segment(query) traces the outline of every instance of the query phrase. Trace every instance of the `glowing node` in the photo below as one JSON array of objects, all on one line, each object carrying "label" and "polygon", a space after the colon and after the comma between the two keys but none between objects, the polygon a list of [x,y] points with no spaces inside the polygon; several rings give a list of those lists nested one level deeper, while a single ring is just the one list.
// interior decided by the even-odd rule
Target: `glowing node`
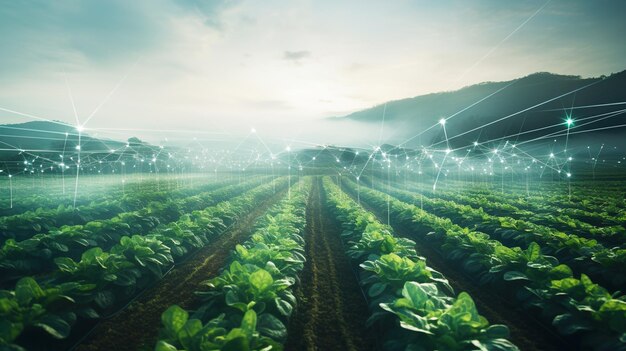
[{"label": "glowing node", "polygon": [[550,153],[549,157],[550,155],[550,158],[554,158],[555,157],[553,153]]},{"label": "glowing node", "polygon": [[476,141],[474,141],[473,145],[476,146],[478,146],[478,142]]},{"label": "glowing node", "polygon": [[569,127],[573,125],[574,124],[574,120],[570,117],[569,116],[566,120],[566,124],[568,128]]},{"label": "glowing node", "polygon": [[568,178],[571,177],[571,173],[568,172],[567,175]]},{"label": "glowing node", "polygon": [[441,118],[439,121],[439,124],[443,126],[446,124],[446,120],[445,118]]},{"label": "glowing node", "polygon": [[445,150],[445,153],[448,154],[452,152],[452,150],[448,148],[448,149]]},{"label": "glowing node", "polygon": [[80,150],[81,148],[80,144],[79,146],[78,144],[75,148],[76,150]]},{"label": "glowing node", "polygon": [[84,126],[80,125],[77,125],[76,128],[77,131],[80,132],[84,131]]}]

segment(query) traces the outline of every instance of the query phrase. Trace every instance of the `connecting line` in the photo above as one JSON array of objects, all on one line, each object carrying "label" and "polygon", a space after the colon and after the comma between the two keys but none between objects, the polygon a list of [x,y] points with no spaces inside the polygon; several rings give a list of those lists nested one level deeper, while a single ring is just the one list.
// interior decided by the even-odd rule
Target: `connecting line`
[{"label": "connecting line", "polygon": [[62,182],[62,188],[63,194],[64,196],[66,192],[65,189],[65,166],[65,152],[68,134],[66,132],[65,137],[61,158],[62,160],[61,164]]},{"label": "connecting line", "polygon": [[35,119],[52,123],[60,125],[67,126],[67,124],[62,122],[57,121],[44,118],[40,117],[30,114],[20,112],[13,110],[0,107],[0,111],[3,111],[18,115],[20,116],[27,117]]},{"label": "connecting line", "polygon": [[[7,129],[25,131],[29,131],[40,132],[50,134],[60,134],[64,135],[67,133],[63,132],[51,131],[38,129],[28,128],[15,127],[11,127],[6,125],[0,125],[0,129]],[[68,134],[75,135],[77,134],[70,133]],[[62,125],[67,126],[69,126],[63,123]]]},{"label": "connecting line", "polygon": [[142,58],[138,58],[133,65],[127,74],[126,73],[123,77],[109,93],[104,99],[94,110],[88,117],[82,125],[86,125],[91,119],[99,110],[110,98],[117,90],[127,78],[130,73],[136,66],[140,60]]},{"label": "connecting line", "polygon": [[[445,118],[446,121],[454,117],[455,117],[469,109],[475,106],[493,96],[517,82],[517,80],[515,80],[510,83],[492,93],[477,101],[457,112]],[[414,136],[399,144],[399,146],[406,144],[414,139],[419,137],[431,129],[437,126],[438,122]]]},{"label": "connecting line", "polygon": [[[577,125],[572,128],[578,128],[607,119],[613,117],[626,113],[626,109],[618,111],[610,112],[603,117],[589,122]],[[525,144],[531,142],[548,138],[560,137],[567,134],[558,134],[563,132],[561,131],[557,131],[543,136],[532,139],[519,143],[519,145]],[[620,125],[617,125],[577,131],[571,132],[566,133],[572,135],[576,134],[580,134],[593,131],[596,131],[622,127],[624,124]],[[596,115],[592,117],[597,117]],[[584,120],[583,118],[579,120]],[[555,125],[550,127],[557,126]]]},{"label": "connecting line", "polygon": [[75,118],[76,124],[76,126],[80,126],[80,123],[72,92],[72,91],[69,85],[66,74],[64,72],[64,77],[65,83],[72,106]]},{"label": "connecting line", "polygon": [[54,151],[42,150],[30,150],[29,148],[29,151],[23,149],[18,148],[15,146],[6,142],[2,141],[0,141],[0,143],[4,144],[12,148],[13,149],[0,149],[3,151],[20,151],[20,153],[26,154],[33,157],[38,158],[54,163],[55,162],[51,159],[34,154],[29,152],[30,151],[41,152],[52,152]]},{"label": "connecting line", "polygon": [[[606,118],[597,119],[591,122],[579,124],[571,128],[579,128],[586,125],[602,120],[619,115],[626,112],[626,109],[624,109],[600,114],[577,119],[578,123],[579,122],[593,118],[604,117]],[[481,144],[488,143],[501,140],[520,136],[525,134],[537,132],[542,130],[554,128],[560,126],[562,123],[555,124],[530,130],[497,138],[482,142]],[[554,132],[547,135],[538,138],[520,142],[515,144],[521,145],[537,140],[553,136],[559,132]],[[466,145],[452,150],[454,151],[465,148],[472,145]],[[572,132],[569,134],[577,134]],[[558,136],[563,136],[561,135],[555,135]]]},{"label": "connecting line", "polygon": [[366,168],[370,160],[373,158],[376,151],[372,152],[368,158],[368,159],[361,170],[357,176],[357,180],[359,179]]},{"label": "connecting line", "polygon": [[548,0],[538,9],[529,17],[523,22],[514,30],[495,46],[491,49],[480,59],[475,63],[458,78],[455,82],[456,83],[463,79],[464,77],[481,63],[500,47],[504,43],[517,32],[521,29],[540,12],[549,4],[551,0]]},{"label": "connecting line", "polygon": [[523,150],[519,149],[516,145],[516,150],[523,154],[527,155],[529,158],[535,162],[539,163],[540,165],[544,166],[544,169],[549,168],[553,170],[558,171],[558,169],[551,166],[544,162],[537,159]]},{"label": "connecting line", "polygon": [[604,145],[603,143],[600,148],[598,153],[595,158],[593,167],[594,173],[595,171],[595,170],[597,163],[599,159],[599,155],[600,155],[603,149]]},{"label": "connecting line", "polygon": [[433,185],[433,191],[436,191],[436,188],[438,180],[444,165],[447,157],[448,153],[446,152],[443,159],[441,164],[438,170],[437,177],[436,175],[435,181]]},{"label": "connecting line", "polygon": [[[580,131],[570,132],[570,135],[578,134],[582,134],[596,131],[607,130],[622,128],[626,127],[626,124],[618,124],[620,125],[616,125],[604,127],[600,127],[592,129]],[[556,135],[551,135],[540,137],[532,140],[538,140],[550,138],[560,137],[566,135],[564,134],[560,134]]]},{"label": "connecting line", "polygon": [[89,130],[104,131],[128,131],[151,132],[174,133],[204,134],[223,135],[232,135],[231,133],[223,132],[214,132],[198,130],[179,130],[157,129],[146,129],[140,128],[142,129],[134,128],[102,128],[89,128]]},{"label": "connecting line", "polygon": [[[449,139],[453,139],[469,133],[470,133],[488,126],[502,121],[515,116],[533,109],[568,95],[572,94],[601,82],[601,80],[599,80],[586,85],[569,92],[560,95],[549,99],[545,101],[519,111],[508,115],[498,119],[464,132],[454,136]],[[432,145],[432,146],[436,146],[442,142],[439,142]]]},{"label": "connecting line", "polygon": [[446,130],[445,124],[446,123],[442,124],[444,134],[447,148],[448,151],[450,146],[449,143],[448,138]]},{"label": "connecting line", "polygon": [[270,155],[270,156],[272,155],[272,151],[270,149],[261,137],[256,133],[253,134],[255,134],[257,138],[265,148],[268,152]]},{"label": "connecting line", "polygon": [[548,112],[569,110],[571,111],[577,109],[585,109],[598,107],[602,107],[620,105],[625,105],[626,103],[626,102],[616,102],[612,103],[598,104],[593,105],[577,106],[573,106],[570,108],[553,109],[541,110],[547,112]]},{"label": "connecting line", "polygon": [[383,110],[383,113],[381,122],[381,126],[380,130],[379,137],[378,145],[380,146],[382,141],[383,132],[384,128],[386,111],[387,103],[388,102],[385,102]]},{"label": "connecting line", "polygon": [[73,207],[76,208],[77,195],[78,189],[79,176],[81,164],[81,148],[82,150],[81,142],[81,138],[82,134],[79,130],[78,137],[78,149],[76,169],[76,174],[75,185],[74,194]]}]

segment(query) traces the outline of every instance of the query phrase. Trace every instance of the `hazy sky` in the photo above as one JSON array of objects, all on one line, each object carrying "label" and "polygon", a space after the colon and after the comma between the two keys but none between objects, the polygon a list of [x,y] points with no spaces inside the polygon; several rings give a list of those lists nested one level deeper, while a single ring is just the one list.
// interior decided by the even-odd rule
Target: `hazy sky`
[{"label": "hazy sky", "polygon": [[[454,89],[478,82],[506,80],[541,71],[594,77],[626,69],[626,1],[615,0],[573,1],[568,0],[538,1],[312,1],[116,0],[98,1],[56,0],[26,1],[0,0],[0,108],[75,123],[70,90],[80,122],[91,128],[168,129],[216,131],[276,129],[283,124],[303,123],[312,119],[342,115],[389,100]],[[0,110],[0,122],[23,122],[29,119]]]}]

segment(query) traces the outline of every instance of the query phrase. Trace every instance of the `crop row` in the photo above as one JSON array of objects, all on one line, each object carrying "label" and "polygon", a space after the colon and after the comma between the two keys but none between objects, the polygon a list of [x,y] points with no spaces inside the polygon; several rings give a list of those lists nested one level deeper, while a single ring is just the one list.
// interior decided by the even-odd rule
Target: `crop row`
[{"label": "crop row", "polygon": [[[436,196],[443,198],[450,196],[462,195],[454,201],[480,206],[484,203],[493,206],[491,210],[508,212],[529,211],[535,214],[539,213],[553,215],[558,217],[557,221],[566,226],[573,227],[578,224],[571,221],[581,221],[597,227],[614,226],[622,226],[621,231],[626,223],[626,213],[623,200],[615,196],[621,191],[613,191],[607,194],[599,194],[594,186],[594,193],[588,194],[583,188],[577,189],[571,189],[571,198],[568,189],[555,191],[548,188],[543,189],[539,192],[527,194],[524,189],[513,189],[509,184],[505,192],[464,184],[456,184],[437,187]],[[427,194],[433,193],[431,184],[411,182],[406,182],[402,184],[412,190]],[[585,188],[589,188],[589,184],[585,184]],[[367,180],[362,184],[368,184]]]},{"label": "crop row", "polygon": [[[626,238],[626,229],[621,225],[616,225],[617,220],[606,212],[596,213],[575,209],[565,209],[541,202],[534,202],[518,198],[515,202],[522,203],[520,207],[505,201],[498,194],[486,195],[445,191],[435,191],[422,189],[410,185],[407,190],[416,191],[429,197],[433,197],[481,208],[491,214],[501,216],[505,215],[539,224],[552,226],[562,230],[569,230],[574,231],[578,234],[610,243],[622,244]],[[601,227],[596,226],[579,219],[581,217],[601,225]]]},{"label": "crop row", "polygon": [[327,193],[328,205],[341,223],[344,230],[342,237],[349,247],[346,252],[360,266],[359,275],[361,284],[366,290],[372,315],[368,321],[369,325],[376,325],[376,330],[384,333],[384,350],[519,350],[507,338],[510,333],[505,325],[490,325],[488,321],[479,314],[471,297],[463,291],[456,297],[446,278],[440,273],[429,267],[423,257],[418,256],[415,250],[416,243],[410,239],[394,237],[392,228],[379,222],[374,216],[344,194],[337,185],[325,179],[324,185]]},{"label": "crop row", "polygon": [[468,205],[460,205],[455,202],[441,199],[422,197],[409,192],[390,187],[387,192],[401,200],[411,203],[418,203],[429,212],[451,219],[453,223],[457,223],[465,227],[474,228],[498,238],[502,242],[527,247],[534,242],[544,246],[544,252],[556,256],[578,271],[591,275],[600,277],[605,283],[616,289],[621,289],[626,284],[626,275],[622,268],[626,261],[626,250],[618,247],[607,249],[595,240],[588,239],[572,234],[566,234],[551,227],[538,224],[528,221],[507,216],[494,216],[487,213],[481,208],[476,209]]},{"label": "crop row", "polygon": [[[221,234],[242,215],[251,211],[255,205],[271,194],[274,188],[273,184],[264,184],[228,201],[224,201],[200,211],[194,211],[177,221],[160,227],[146,235],[123,236],[108,252],[97,246],[83,252],[79,261],[66,257],[58,257],[54,261],[59,270],[51,278],[39,282],[31,277],[24,277],[18,281],[14,290],[0,290],[0,349],[21,350],[19,343],[28,340],[27,336],[17,339],[23,333],[41,328],[55,338],[66,338],[70,333],[72,324],[79,318],[95,318],[120,306],[142,289],[161,277],[164,271],[192,250],[202,247]],[[286,179],[281,178],[276,186],[280,189],[286,186]]]},{"label": "crop row", "polygon": [[0,237],[2,241],[10,238],[18,240],[26,239],[35,234],[45,232],[64,225],[74,225],[83,224],[94,220],[110,218],[121,213],[138,210],[153,202],[164,202],[190,196],[199,192],[210,191],[229,184],[225,182],[211,183],[184,189],[170,191],[147,188],[137,187],[123,195],[118,193],[104,194],[93,198],[89,204],[76,208],[69,206],[60,205],[55,208],[40,208],[36,210],[0,218]]},{"label": "crop row", "polygon": [[146,233],[156,228],[161,224],[165,224],[178,219],[185,213],[205,208],[244,192],[260,184],[262,180],[252,180],[239,185],[233,185],[224,187],[215,191],[202,193],[182,199],[170,199],[164,202],[152,202],[140,210],[122,213],[110,219],[93,221],[82,225],[66,226],[20,241],[10,239],[5,242],[0,249],[0,271],[3,283],[10,282],[22,276],[46,273],[54,266],[53,262],[56,257],[67,256],[74,259],[79,258],[84,251],[92,247],[99,246],[107,250],[123,236],[127,236]]},{"label": "crop row", "polygon": [[296,304],[292,289],[299,273],[303,268],[305,260],[303,253],[305,244],[301,233],[306,223],[305,210],[310,181],[306,181],[304,189],[292,191],[290,197],[283,200],[272,209],[266,217],[261,220],[257,230],[243,245],[237,245],[231,262],[220,275],[206,282],[205,290],[198,293],[202,298],[204,304],[190,317],[188,312],[176,305],[171,306],[162,315],[163,328],[156,346],[157,351],[185,350],[189,351],[212,350],[280,350],[287,335],[286,324]]},{"label": "crop row", "polygon": [[[622,225],[626,220],[626,213],[624,209],[624,200],[615,194],[623,193],[623,183],[619,188],[608,190],[604,189],[605,183],[593,185],[585,183],[577,187],[557,189],[549,187],[543,187],[539,190],[527,193],[525,189],[516,187],[509,184],[504,192],[487,189],[478,189],[471,187],[461,186],[454,188],[468,194],[482,195],[491,200],[507,202],[522,208],[527,208],[533,210],[539,210],[550,208],[568,212],[568,214],[591,219],[616,222]],[[537,207],[538,203],[542,205]]]},{"label": "crop row", "polygon": [[[54,208],[61,204],[73,204],[75,198],[77,208],[88,204],[93,201],[97,201],[102,197],[122,197],[125,193],[144,190],[157,189],[163,189],[184,188],[189,186],[190,182],[183,183],[172,178],[162,178],[158,180],[147,179],[140,181],[131,176],[122,183],[118,176],[107,176],[103,179],[99,177],[81,176],[78,191],[74,193],[74,176],[66,179],[65,190],[61,186],[60,179],[55,180],[51,179],[42,180],[41,185],[34,186],[27,178],[19,177],[14,177],[12,184],[13,201],[7,196],[0,199],[0,216],[17,214],[27,211],[34,211],[39,208]],[[5,189],[8,195],[9,189]]]},{"label": "crop row", "polygon": [[[544,255],[537,243],[531,243],[525,251],[518,247],[510,248],[491,238],[486,234],[456,225],[449,219],[436,216],[378,191],[360,187],[360,199],[380,210],[389,211],[393,219],[416,233],[429,233],[420,235],[421,239],[426,239],[439,250],[442,256],[459,264],[470,274],[483,284],[499,291],[512,299],[516,299],[531,312],[538,311],[564,335],[575,334],[583,340],[587,347],[597,350],[626,350],[626,297],[618,293],[613,295],[583,274],[577,279],[568,266],[560,263],[555,257]],[[355,183],[343,183],[350,191],[356,193],[357,189]]]}]

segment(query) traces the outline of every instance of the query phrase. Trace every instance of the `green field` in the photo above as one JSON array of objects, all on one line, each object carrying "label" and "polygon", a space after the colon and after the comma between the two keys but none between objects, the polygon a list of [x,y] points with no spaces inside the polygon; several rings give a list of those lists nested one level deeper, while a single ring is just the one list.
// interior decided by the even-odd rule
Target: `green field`
[{"label": "green field", "polygon": [[0,219],[0,349],[5,350],[282,350],[626,350],[626,275],[625,183],[612,181],[525,184],[450,180],[436,188],[417,179],[373,173],[359,178],[319,175],[274,177],[261,174],[215,177],[201,176],[135,179],[122,186],[113,176],[85,177],[85,193],[66,195],[56,179],[45,179],[38,185],[27,179],[16,179],[14,205]]}]

